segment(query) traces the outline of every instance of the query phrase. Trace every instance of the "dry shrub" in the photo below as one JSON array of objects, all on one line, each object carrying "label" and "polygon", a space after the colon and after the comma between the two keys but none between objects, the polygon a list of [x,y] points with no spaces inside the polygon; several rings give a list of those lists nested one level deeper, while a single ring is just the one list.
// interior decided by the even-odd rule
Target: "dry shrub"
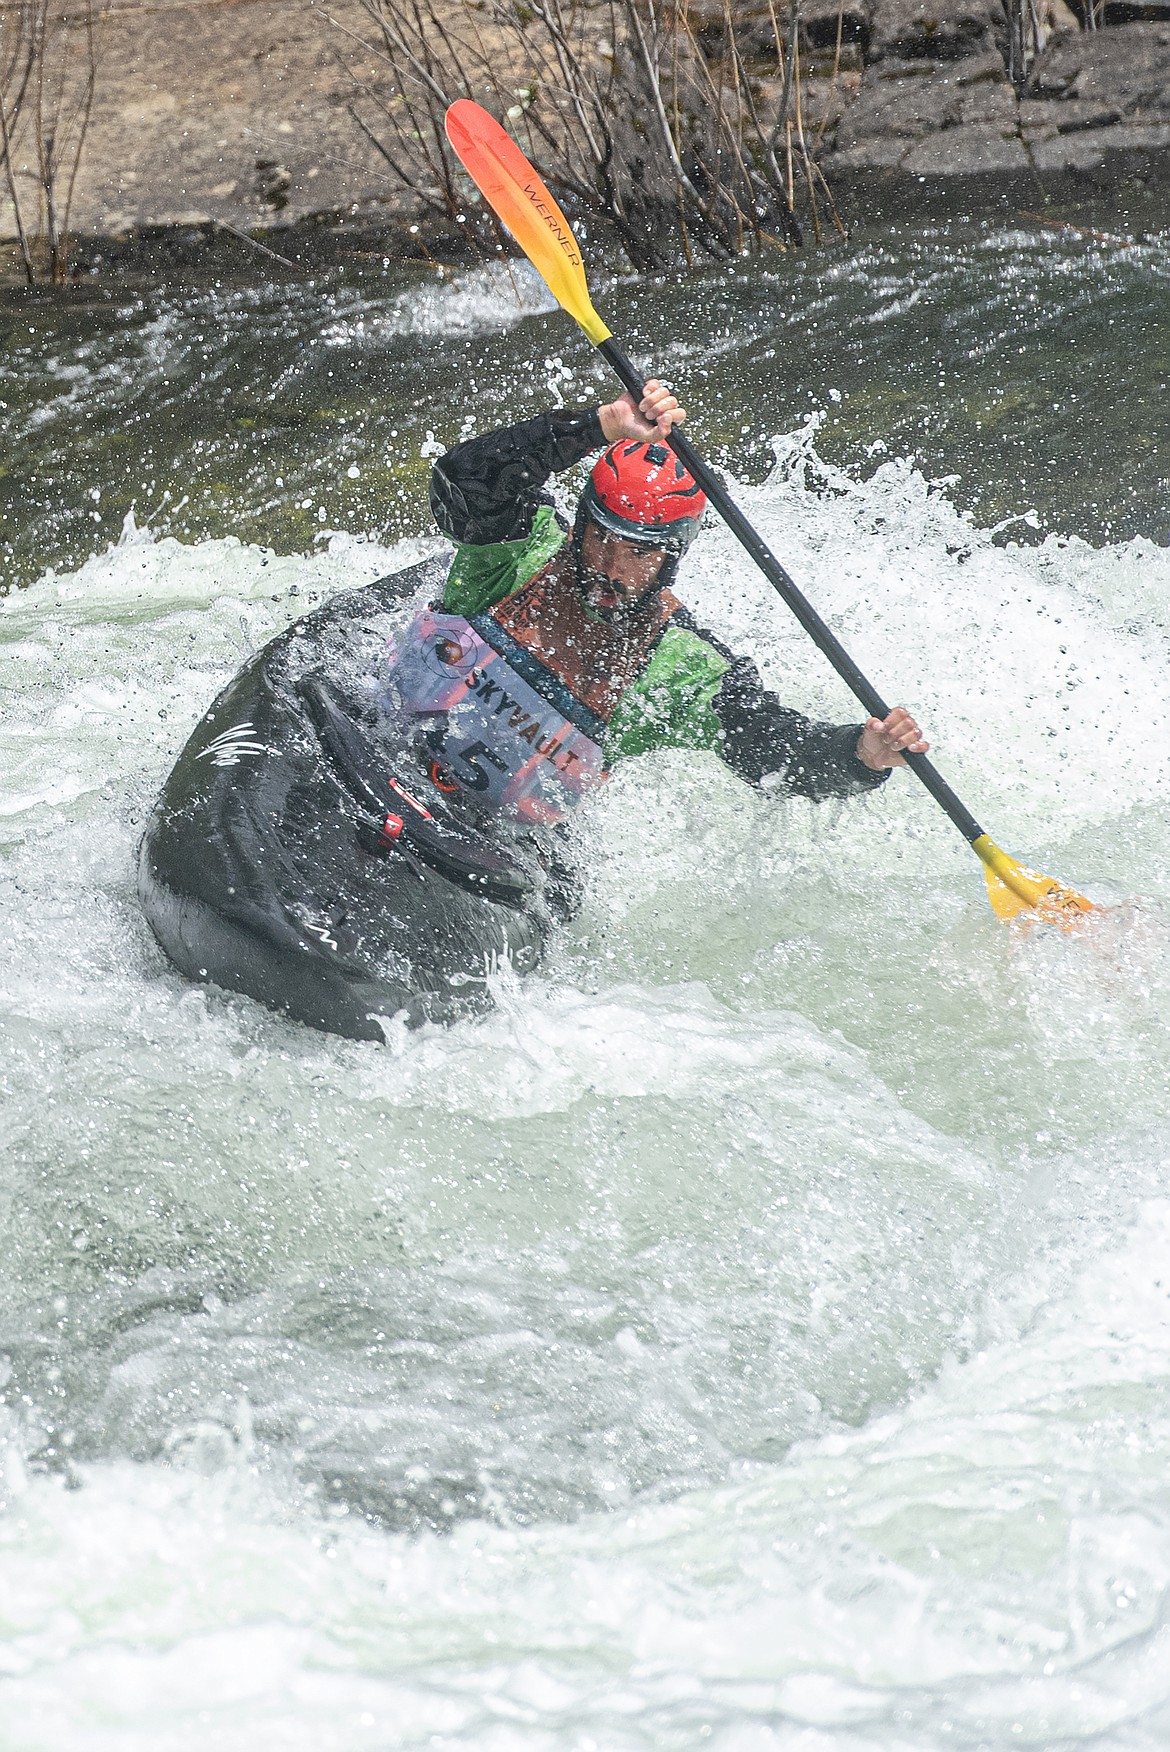
[{"label": "dry shrub", "polygon": [[781,25],[770,0],[764,0],[763,37],[771,46],[761,70],[761,21],[732,14],[731,0],[706,0],[702,13],[685,0],[363,0],[368,29],[359,38],[376,59],[380,77],[355,80],[350,113],[398,182],[423,209],[445,223],[466,225],[489,248],[500,241],[445,140],[443,114],[455,98],[472,97],[501,118],[575,219],[606,231],[639,270],[657,270],[702,258],[724,260],[768,244],[785,247],[802,241],[798,204],[806,207],[818,236],[822,209],[839,225],[832,198],[806,142],[801,100],[799,0]]},{"label": "dry shrub", "polygon": [[68,275],[70,217],[75,183],[92,112],[99,62],[96,16],[92,0],[81,0],[66,14],[48,0],[9,0],[0,7],[0,164],[13,209],[22,265],[30,286],[41,275],[58,284]]}]

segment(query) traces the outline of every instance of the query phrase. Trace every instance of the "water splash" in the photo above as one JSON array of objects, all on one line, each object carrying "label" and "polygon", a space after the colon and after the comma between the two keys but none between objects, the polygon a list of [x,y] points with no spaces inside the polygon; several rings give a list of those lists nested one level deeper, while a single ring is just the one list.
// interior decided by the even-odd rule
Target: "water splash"
[{"label": "water splash", "polygon": [[[193,722],[249,651],[311,602],[418,556],[342,541],[301,559],[226,540],[189,548],[142,532],[0,608],[6,910],[0,948],[4,1412],[5,1719],[20,1745],[227,1745],[527,1747],[1015,1745],[1155,1735],[1164,1710],[1164,1205],[1154,1201],[1167,1135],[1165,773],[1148,758],[1170,705],[1160,635],[1138,636],[1133,618],[1170,580],[1151,545],[1004,547],[904,460],[859,481],[820,462],[809,434],[744,505],[877,680],[929,719],[942,761],[1006,844],[1098,894],[1143,897],[1086,945],[1038,933],[1021,943],[990,917],[970,852],[905,777],[857,807],[816,808],[749,793],[714,762],[667,755],[623,767],[581,825],[592,850],[585,911],[539,980],[509,985],[486,1022],[365,1047],[311,1035],[235,997],[185,986],[156,952],[133,903],[132,859],[145,808]],[[854,709],[726,538],[710,529],[697,547],[688,600],[793,702],[846,719]],[[1142,733],[1117,735],[1119,697]]]}]

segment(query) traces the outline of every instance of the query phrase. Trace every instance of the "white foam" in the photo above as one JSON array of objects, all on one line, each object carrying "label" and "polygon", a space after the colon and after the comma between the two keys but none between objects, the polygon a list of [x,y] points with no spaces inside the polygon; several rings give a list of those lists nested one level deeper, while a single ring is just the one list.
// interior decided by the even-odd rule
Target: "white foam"
[{"label": "white foam", "polygon": [[411,334],[427,337],[445,337],[503,332],[529,316],[551,312],[558,307],[541,279],[528,263],[504,262],[455,271],[439,268],[436,280],[416,286],[387,304],[384,299],[360,304],[356,310],[348,309],[323,328],[320,338],[324,344],[338,347],[377,346],[388,338]]},{"label": "white foam", "polygon": [[[807,438],[783,441],[777,477],[736,495],[881,687],[922,714],[946,772],[1005,845],[1096,891],[1145,897],[1083,938],[1013,936],[992,919],[970,851],[906,775],[863,803],[822,808],[749,793],[711,758],[670,754],[624,765],[580,824],[590,851],[585,910],[537,979],[495,978],[500,1008],[482,1023],[359,1045],[317,1035],[175,975],[153,945],[134,903],[133,856],[145,809],[199,714],[248,653],[309,604],[421,556],[425,543],[382,550],[338,536],[314,556],[280,556],[230,541],[189,548],[129,527],[123,544],[0,605],[0,831],[7,885],[0,935],[0,1193],[5,1261],[0,1346],[13,1360],[0,1438],[4,1725],[14,1744],[94,1751],[388,1746],[846,1748],[1156,1743],[1169,1703],[1162,1624],[1170,1566],[1164,1515],[1168,1207],[1155,1197],[1167,1137],[1165,771],[1167,554],[1151,545],[1014,547],[981,531],[905,461],[858,482],[819,464]],[[727,538],[708,530],[685,573],[688,600],[795,704],[847,720],[858,712]]]}]

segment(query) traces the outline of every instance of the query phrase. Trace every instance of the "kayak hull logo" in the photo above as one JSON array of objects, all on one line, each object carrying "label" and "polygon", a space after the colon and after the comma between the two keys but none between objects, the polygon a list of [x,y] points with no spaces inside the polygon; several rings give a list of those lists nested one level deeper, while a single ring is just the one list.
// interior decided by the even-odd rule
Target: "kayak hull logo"
[{"label": "kayak hull logo", "polygon": [[250,721],[244,721],[231,727],[212,740],[194,759],[201,760],[207,759],[218,768],[236,767],[244,756],[254,754],[265,754],[269,752],[265,744],[256,740],[255,725]]}]

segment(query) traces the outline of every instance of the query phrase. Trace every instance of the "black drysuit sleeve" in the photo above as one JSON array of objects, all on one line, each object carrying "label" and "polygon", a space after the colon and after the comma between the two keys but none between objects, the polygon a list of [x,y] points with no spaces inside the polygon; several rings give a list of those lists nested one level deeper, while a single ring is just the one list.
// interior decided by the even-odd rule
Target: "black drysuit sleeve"
[{"label": "black drysuit sleeve", "polygon": [[596,408],[587,410],[554,409],[525,422],[463,441],[437,460],[432,471],[430,495],[433,515],[443,533],[458,543],[477,546],[522,539],[530,533],[537,508],[553,503],[544,486],[550,475],[578,463],[605,443]]},{"label": "black drysuit sleeve", "polygon": [[882,784],[889,776],[889,768],[876,773],[857,758],[856,747],[862,724],[838,725],[812,720],[782,703],[778,695],[765,688],[753,662],[735,657],[711,703],[722,732],[721,756],[736,774],[756,787],[773,782],[790,793],[819,801],[864,793]]}]

